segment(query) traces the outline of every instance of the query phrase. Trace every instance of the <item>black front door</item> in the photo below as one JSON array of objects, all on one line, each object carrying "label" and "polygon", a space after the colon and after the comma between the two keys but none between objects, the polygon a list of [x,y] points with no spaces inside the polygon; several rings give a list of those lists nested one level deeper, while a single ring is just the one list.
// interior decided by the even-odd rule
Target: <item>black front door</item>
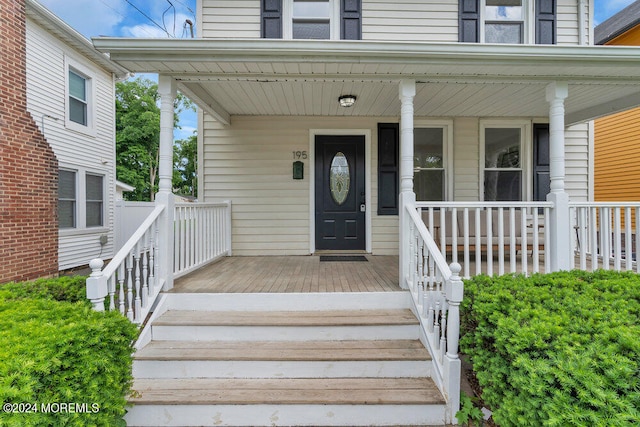
[{"label": "black front door", "polygon": [[364,136],[324,136],[318,135],[315,140],[315,230],[316,250],[365,250],[365,149]]}]

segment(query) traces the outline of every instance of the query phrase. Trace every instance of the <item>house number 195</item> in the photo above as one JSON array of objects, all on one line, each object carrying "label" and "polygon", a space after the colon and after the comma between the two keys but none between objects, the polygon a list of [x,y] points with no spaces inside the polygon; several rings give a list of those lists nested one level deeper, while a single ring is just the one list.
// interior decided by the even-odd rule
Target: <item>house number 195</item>
[{"label": "house number 195", "polygon": [[307,151],[293,151],[293,159],[307,159]]}]

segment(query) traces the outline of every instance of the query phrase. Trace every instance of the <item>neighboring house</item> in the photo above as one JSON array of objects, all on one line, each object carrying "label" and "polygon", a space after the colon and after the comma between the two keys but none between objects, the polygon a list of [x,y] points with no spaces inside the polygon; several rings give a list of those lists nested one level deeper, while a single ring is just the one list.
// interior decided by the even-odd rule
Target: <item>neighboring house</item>
[{"label": "neighboring house", "polygon": [[[460,361],[458,357],[459,306],[464,290],[458,277],[481,273],[538,272],[594,268],[640,269],[623,249],[632,246],[628,232],[622,245],[618,217],[614,231],[593,202],[592,119],[640,105],[640,49],[593,46],[593,0],[328,0],[320,1],[274,0],[198,1],[198,39],[146,39],[94,38],[95,47],[132,72],[158,72],[161,101],[159,188],[154,210],[103,271],[101,260],[93,260],[87,293],[97,309],[104,309],[104,297],[133,320],[142,324],[156,301],[160,301],[137,343],[141,357],[169,359],[137,372],[135,389],[141,393],[126,418],[134,425],[372,425],[376,424],[437,425],[452,423],[459,405]],[[431,374],[445,408],[371,404],[385,399],[378,394],[364,399],[365,405],[337,405],[331,398],[300,406],[298,398],[329,386],[309,378],[294,405],[279,394],[291,384],[286,382],[241,406],[212,404],[229,383],[253,398],[263,383],[256,377],[317,376],[366,376],[379,368],[333,372],[333,363],[305,371],[286,357],[241,363],[260,340],[311,340],[311,331],[325,331],[323,322],[280,329],[270,322],[333,308],[363,310],[377,297],[385,308],[406,308],[391,296],[362,293],[240,294],[249,278],[231,279],[225,286],[228,294],[188,295],[177,288],[157,298],[161,291],[173,289],[174,280],[221,256],[234,256],[232,269],[268,283],[284,273],[281,267],[250,270],[255,261],[242,262],[243,257],[340,254],[344,252],[399,257],[398,282],[421,325],[418,337],[432,355]],[[176,89],[199,104],[198,203],[176,205],[172,191],[173,123]],[[219,339],[238,340],[236,357],[219,365],[191,347],[213,349]],[[188,277],[200,292],[207,292],[208,269]],[[349,397],[361,395],[353,384],[335,386]],[[237,322],[245,326],[245,313],[257,328],[223,329]],[[297,257],[300,264],[288,279],[296,281],[304,260],[321,257]],[[348,322],[359,314],[323,313]],[[184,340],[175,351],[162,340]],[[341,340],[328,331],[320,340]],[[414,394],[393,390],[393,397]],[[335,280],[350,280],[336,271]],[[208,341],[201,347],[188,340]],[[261,404],[263,395],[275,404]],[[279,366],[293,367],[284,375]],[[281,349],[279,342],[266,347]]]},{"label": "neighboring house", "polygon": [[[595,180],[594,191],[594,201],[640,201],[640,129],[640,108],[636,108],[595,120],[595,144],[594,167]],[[640,1],[636,1],[595,28],[595,43],[599,45],[616,46],[640,46]]]},{"label": "neighboring house", "polygon": [[114,206],[116,195],[115,164],[115,81],[128,75],[127,70],[109,60],[107,56],[95,50],[91,42],[34,0],[26,0],[27,108],[55,153],[59,168],[58,191],[58,219],[59,229],[58,264],[60,270],[86,265],[88,259],[94,255],[109,258],[114,254]]},{"label": "neighboring house", "polygon": [[34,118],[27,112],[25,36],[25,2],[10,0],[0,0],[0,237],[0,283],[55,276],[58,271],[58,235],[56,214],[57,202],[57,160],[51,148],[36,125]]}]

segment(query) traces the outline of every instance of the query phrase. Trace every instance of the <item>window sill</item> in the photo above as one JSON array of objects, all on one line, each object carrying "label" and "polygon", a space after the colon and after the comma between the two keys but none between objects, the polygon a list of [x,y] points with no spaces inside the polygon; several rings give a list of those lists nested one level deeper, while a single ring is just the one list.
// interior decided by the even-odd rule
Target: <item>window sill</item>
[{"label": "window sill", "polygon": [[79,236],[88,235],[92,235],[108,233],[110,232],[109,228],[103,227],[91,227],[89,228],[84,228],[80,229],[72,228],[59,229],[59,237]]}]

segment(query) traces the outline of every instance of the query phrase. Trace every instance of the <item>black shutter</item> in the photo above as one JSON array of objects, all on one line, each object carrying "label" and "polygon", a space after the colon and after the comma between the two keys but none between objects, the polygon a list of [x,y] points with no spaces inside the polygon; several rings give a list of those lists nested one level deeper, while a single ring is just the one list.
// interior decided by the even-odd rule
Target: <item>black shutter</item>
[{"label": "black shutter", "polygon": [[261,34],[262,38],[282,38],[282,0],[261,0],[261,21],[262,25]]},{"label": "black shutter", "polygon": [[479,24],[480,20],[479,7],[479,0],[459,0],[459,42],[470,42],[475,43],[479,42]]},{"label": "black shutter", "polygon": [[533,167],[533,201],[545,201],[547,195],[550,191],[550,145],[549,124],[534,124],[533,129],[533,152],[534,156]]},{"label": "black shutter", "polygon": [[361,40],[361,0],[341,0],[341,39],[346,40]]},{"label": "black shutter", "polygon": [[557,40],[556,21],[556,0],[536,0],[535,7],[535,14],[536,44],[556,44]]},{"label": "black shutter", "polygon": [[399,197],[399,123],[378,123],[378,215],[398,215]]}]

